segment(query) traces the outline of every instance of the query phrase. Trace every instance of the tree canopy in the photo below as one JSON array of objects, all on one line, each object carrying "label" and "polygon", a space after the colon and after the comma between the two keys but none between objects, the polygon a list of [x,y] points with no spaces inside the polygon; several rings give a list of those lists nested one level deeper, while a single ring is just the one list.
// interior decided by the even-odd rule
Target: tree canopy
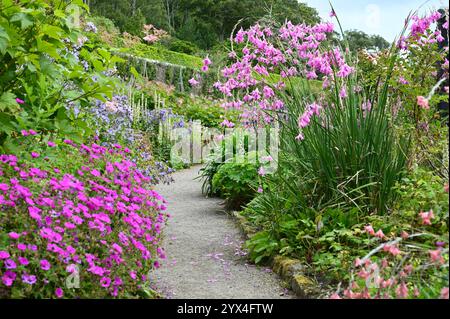
[{"label": "tree canopy", "polygon": [[363,49],[382,50],[387,48],[391,45],[384,38],[378,35],[369,35],[362,31],[356,30],[349,30],[345,31],[345,35],[349,43],[349,49],[353,51],[357,51]]},{"label": "tree canopy", "polygon": [[237,22],[242,20],[242,27],[248,27],[256,21],[269,13],[280,22],[291,20],[294,24],[303,22],[313,24],[319,21],[318,13],[315,9],[295,0],[91,0],[89,4],[92,12],[104,16],[113,20],[120,30],[139,35],[141,31],[143,23],[149,23],[169,31],[172,35],[184,40],[192,42],[204,49],[208,49],[229,36]]}]

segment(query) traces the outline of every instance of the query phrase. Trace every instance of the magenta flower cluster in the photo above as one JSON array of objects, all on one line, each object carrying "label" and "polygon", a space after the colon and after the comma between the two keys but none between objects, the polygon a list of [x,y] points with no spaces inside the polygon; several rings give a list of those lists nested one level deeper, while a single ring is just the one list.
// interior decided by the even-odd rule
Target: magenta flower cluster
[{"label": "magenta flower cluster", "polygon": [[[422,17],[415,15],[410,18],[412,22],[409,28],[409,32],[408,36],[402,36],[398,41],[397,45],[400,49],[405,50],[409,49],[410,46],[414,45],[425,46],[431,44],[437,43],[441,43],[445,41],[445,39],[440,30],[433,30],[433,25],[443,16],[437,11],[433,11],[429,15]],[[447,19],[443,25],[443,29],[448,31],[448,16]]]},{"label": "magenta flower cluster", "polygon": [[[165,258],[163,250],[159,247],[161,231],[167,219],[165,200],[151,188],[152,180],[141,173],[130,159],[130,151],[117,144],[110,149],[97,145],[78,145],[68,139],[60,146],[52,146],[52,151],[59,149],[59,157],[66,157],[65,166],[56,166],[48,156],[44,161],[37,157],[26,164],[13,155],[0,155],[0,232],[7,235],[7,240],[0,247],[0,290],[5,290],[11,294],[13,289],[24,291],[23,286],[33,286],[30,297],[34,291],[39,291],[41,297],[84,296],[92,297],[97,289],[99,296],[106,295],[119,296],[123,293],[131,294],[141,289],[148,270],[159,265],[158,259]],[[78,269],[80,278],[80,289],[69,291],[62,285],[68,275]]]}]

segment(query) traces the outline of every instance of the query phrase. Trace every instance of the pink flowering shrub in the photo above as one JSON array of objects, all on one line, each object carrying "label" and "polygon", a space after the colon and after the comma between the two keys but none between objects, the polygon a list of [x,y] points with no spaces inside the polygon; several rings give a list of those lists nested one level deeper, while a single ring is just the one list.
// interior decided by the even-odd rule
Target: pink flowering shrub
[{"label": "pink flowering shrub", "polygon": [[[0,294],[4,297],[34,297],[38,298],[83,297],[134,297],[144,290],[148,270],[159,266],[158,259],[164,257],[164,253],[160,247],[161,231],[167,217],[164,199],[151,188],[152,180],[141,173],[130,159],[130,150],[117,144],[111,149],[96,144],[88,145],[78,145],[69,140],[62,142],[35,135],[21,138],[20,143],[27,147],[21,158],[6,154],[0,155]],[[64,285],[68,277],[79,277],[79,288],[71,288]]]},{"label": "pink flowering shrub", "polygon": [[[448,289],[448,228],[449,224],[448,178],[443,178],[430,171],[422,169],[416,169],[405,178],[395,187],[395,191],[400,196],[389,217],[379,216],[368,216],[363,223],[352,228],[352,236],[357,244],[352,247],[351,254],[345,257],[347,264],[343,273],[348,272],[339,281],[349,283],[333,294],[332,298],[428,298],[449,297],[445,294]],[[419,206],[427,209],[418,210]]]},{"label": "pink flowering shrub", "polygon": [[159,29],[152,25],[153,24],[143,25],[143,32],[145,36],[143,38],[144,41],[150,44],[153,44],[157,42],[166,37],[169,37],[169,35],[165,30]]},{"label": "pink flowering shrub", "polygon": [[448,264],[449,260],[448,245],[448,227],[446,236],[436,231],[443,220],[439,218],[431,210],[427,212],[420,212],[413,228],[415,232],[411,233],[412,229],[405,229],[399,232],[385,235],[381,229],[375,231],[371,225],[365,226],[364,230],[373,240],[372,244],[377,246],[361,258],[356,258],[349,285],[344,290],[333,293],[329,298],[336,299],[356,299],[425,298],[449,298],[448,275]]}]

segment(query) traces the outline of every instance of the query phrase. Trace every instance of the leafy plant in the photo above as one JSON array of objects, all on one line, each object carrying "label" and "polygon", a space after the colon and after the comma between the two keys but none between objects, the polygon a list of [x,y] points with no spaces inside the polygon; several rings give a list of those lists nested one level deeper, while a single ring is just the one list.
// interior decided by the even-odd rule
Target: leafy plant
[{"label": "leafy plant", "polygon": [[256,189],[258,188],[258,166],[250,163],[232,163],[226,163],[222,165],[212,179],[212,192],[218,194],[226,199],[226,204],[228,208],[240,208],[253,198],[256,193]]},{"label": "leafy plant", "polygon": [[90,105],[92,98],[104,100],[105,95],[110,97],[115,86],[114,81],[105,74],[108,70],[113,69],[116,62],[121,61],[118,57],[113,57],[105,50],[89,42],[88,39],[73,21],[75,11],[82,13],[88,7],[81,1],[72,1],[70,7],[68,2],[54,0],[50,1],[39,0],[14,2],[3,0],[0,4],[0,139],[0,147],[9,152],[18,153],[13,136],[14,132],[29,128],[51,132],[57,130],[63,135],[82,142],[83,136],[93,133],[82,118],[76,118],[69,111],[73,108],[84,108]]},{"label": "leafy plant", "polygon": [[169,50],[176,52],[185,53],[185,54],[194,55],[199,52],[200,49],[193,43],[188,41],[186,41],[171,37],[172,38],[170,38],[166,40],[164,39],[159,42]]}]

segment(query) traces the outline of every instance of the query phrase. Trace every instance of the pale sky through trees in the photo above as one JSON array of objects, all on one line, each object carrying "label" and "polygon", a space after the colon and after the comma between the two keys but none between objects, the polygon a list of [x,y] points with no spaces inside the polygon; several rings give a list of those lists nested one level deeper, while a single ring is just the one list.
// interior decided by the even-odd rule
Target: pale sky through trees
[{"label": "pale sky through trees", "polygon": [[[382,36],[389,42],[393,41],[403,28],[404,20],[407,16],[409,12],[421,8],[419,12],[424,13],[432,9],[437,9],[445,5],[448,1],[436,0],[432,0],[428,1],[424,0],[331,0],[333,5],[342,24],[344,30],[355,29],[361,30],[368,34],[378,34]],[[322,19],[329,20],[330,5],[328,0],[300,0],[317,9]]]}]

